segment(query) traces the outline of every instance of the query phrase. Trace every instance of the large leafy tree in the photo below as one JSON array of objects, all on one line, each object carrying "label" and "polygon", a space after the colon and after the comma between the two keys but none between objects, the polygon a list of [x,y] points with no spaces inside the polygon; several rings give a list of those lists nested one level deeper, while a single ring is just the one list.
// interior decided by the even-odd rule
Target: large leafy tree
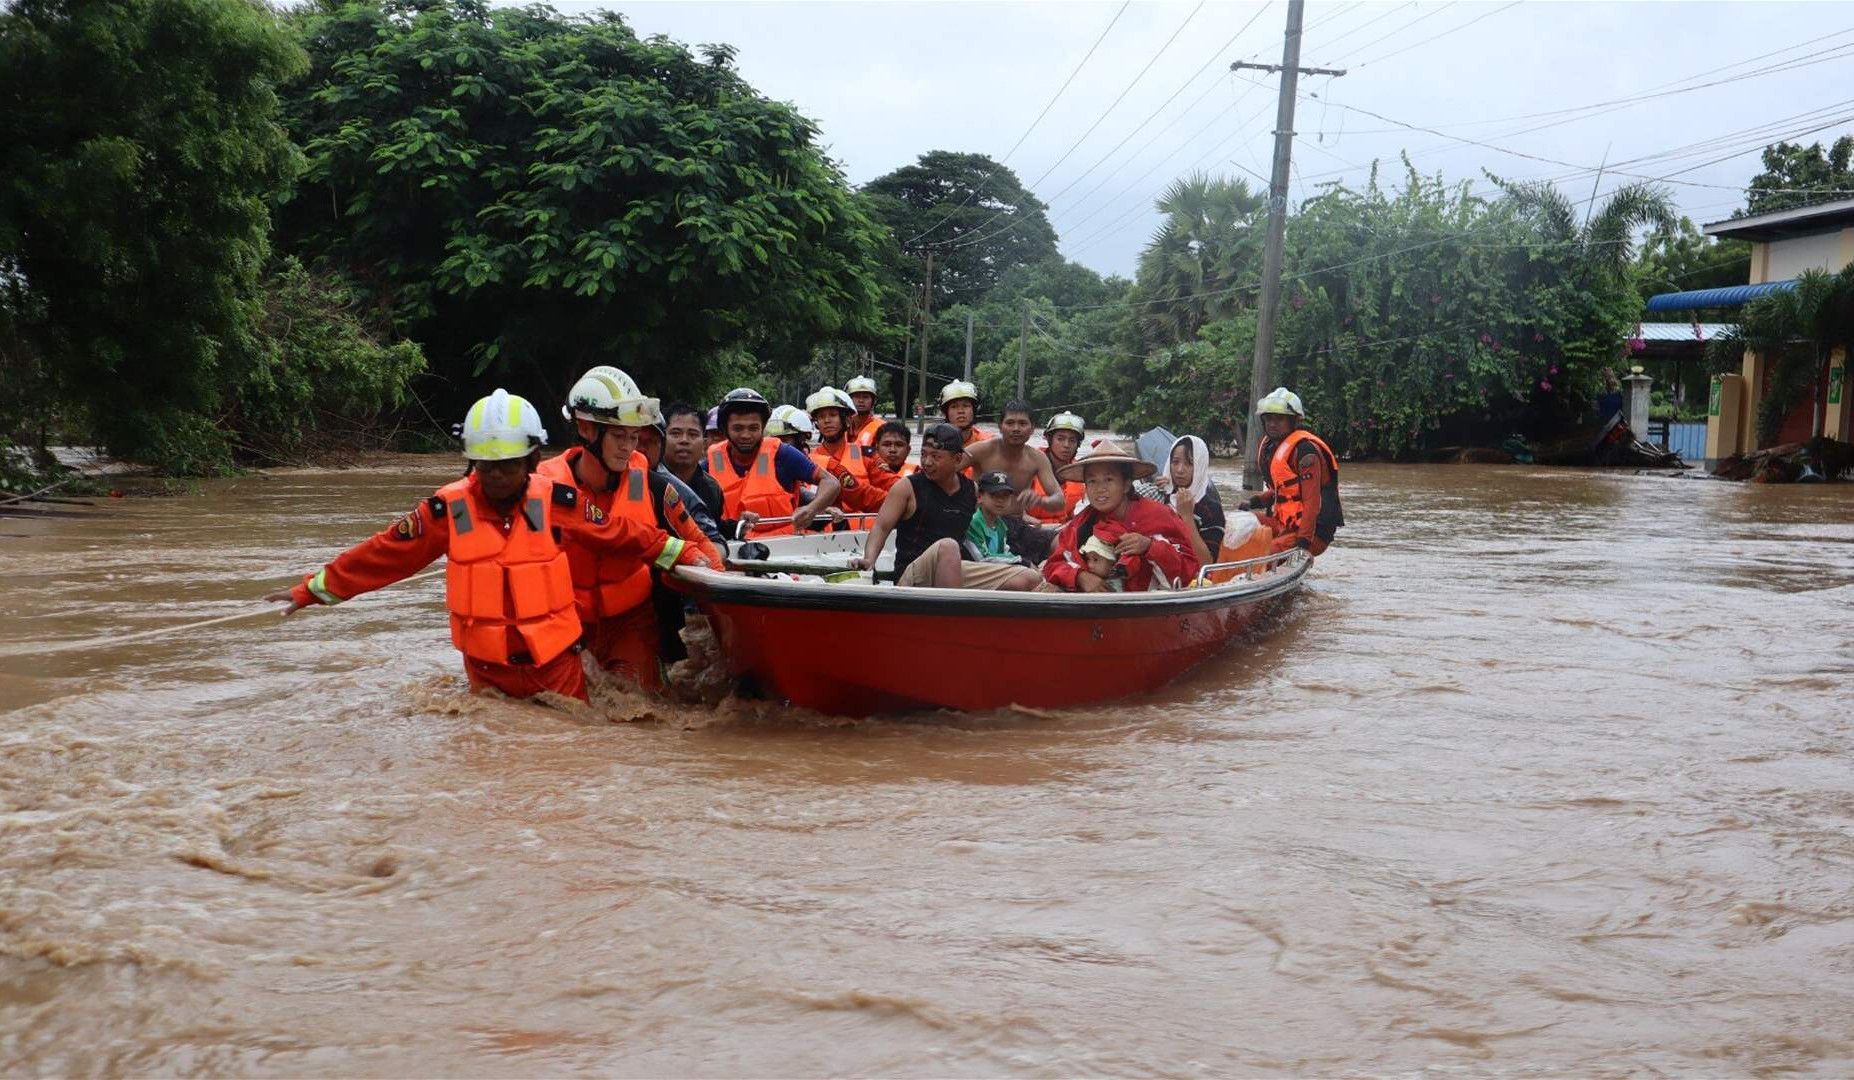
[{"label": "large leafy tree", "polygon": [[1056,238],[1043,204],[1023,186],[1014,172],[984,155],[934,151],[922,155],[916,162],[871,181],[863,189],[875,214],[892,234],[892,273],[917,289],[924,276],[924,254],[934,252],[934,307],[940,309],[985,298],[1011,270],[1039,263],[1056,256]]},{"label": "large leafy tree", "polygon": [[1854,190],[1854,135],[1843,135],[1826,150],[1819,142],[1808,145],[1779,142],[1765,148],[1762,154],[1763,171],[1752,179],[1747,188],[1747,203],[1739,216],[1770,212],[1849,197]]},{"label": "large leafy tree", "polygon": [[267,250],[270,200],[294,173],[298,160],[276,119],[275,83],[300,69],[302,56],[267,8],[238,0],[18,0],[0,13],[0,277],[6,280],[8,374],[31,366],[44,373],[31,388],[77,405],[111,451],[188,473],[223,467],[231,460],[216,422],[239,365],[233,342],[256,318],[255,291]]},{"label": "large leafy tree", "polygon": [[666,38],[640,39],[615,13],[563,16],[545,7],[493,8],[480,0],[378,0],[340,5],[326,1],[299,17],[313,67],[289,92],[287,119],[309,162],[301,188],[282,216],[283,237],[296,253],[348,272],[430,355],[463,400],[481,388],[473,377],[491,370],[544,397],[559,395],[577,371],[597,362],[618,363],[664,396],[705,389],[711,359],[748,347],[765,363],[804,362],[815,340],[880,336],[881,287],[871,268],[878,232],[837,168],[817,146],[815,125],[787,105],[765,99],[735,73],[727,46],[705,46],[700,59]]}]

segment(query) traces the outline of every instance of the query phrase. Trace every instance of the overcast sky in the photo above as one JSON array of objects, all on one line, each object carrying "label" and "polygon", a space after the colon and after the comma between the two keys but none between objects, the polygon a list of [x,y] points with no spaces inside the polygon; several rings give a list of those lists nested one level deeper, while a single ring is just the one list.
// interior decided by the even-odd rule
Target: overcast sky
[{"label": "overcast sky", "polygon": [[[1005,162],[1047,203],[1065,255],[1103,272],[1127,275],[1157,222],[1151,200],[1173,179],[1194,169],[1266,178],[1275,110],[1274,75],[1229,72],[1232,59],[1280,62],[1287,3],[1233,3],[917,3],[673,2],[567,3],[560,10],[616,9],[644,35],[662,33],[690,45],[719,41],[736,46],[741,73],[765,95],[792,102],[821,126],[826,147],[858,185],[938,148],[1003,156],[1031,129]],[[1590,197],[1598,163],[1609,160],[1601,191],[1629,181],[1624,172],[1663,177],[1682,210],[1699,223],[1729,216],[1759,166],[1757,150],[1776,137],[1826,142],[1854,126],[1854,3],[1624,3],[1314,0],[1306,5],[1302,65],[1349,68],[1345,77],[1302,79],[1296,122],[1294,200],[1326,181],[1361,182],[1374,157],[1390,164],[1407,148],[1420,171],[1485,184],[1482,168],[1516,178],[1557,178],[1578,198]]]}]

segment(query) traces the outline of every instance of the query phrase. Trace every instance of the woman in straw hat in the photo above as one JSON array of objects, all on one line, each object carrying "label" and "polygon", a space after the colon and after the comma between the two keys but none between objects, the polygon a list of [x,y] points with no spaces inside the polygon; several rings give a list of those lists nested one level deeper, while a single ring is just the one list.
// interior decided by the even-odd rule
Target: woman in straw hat
[{"label": "woman in straw hat", "polygon": [[1060,481],[1081,480],[1087,492],[1086,506],[1059,532],[1049,559],[1044,563],[1045,590],[1107,592],[1108,579],[1088,569],[1080,550],[1094,536],[1112,545],[1117,558],[1116,568],[1125,574],[1124,589],[1130,591],[1175,587],[1190,582],[1200,565],[1185,525],[1173,510],[1157,501],[1137,496],[1132,489],[1135,481],[1153,477],[1157,467],[1138,458],[1113,441],[1102,440],[1086,455],[1057,471]]}]

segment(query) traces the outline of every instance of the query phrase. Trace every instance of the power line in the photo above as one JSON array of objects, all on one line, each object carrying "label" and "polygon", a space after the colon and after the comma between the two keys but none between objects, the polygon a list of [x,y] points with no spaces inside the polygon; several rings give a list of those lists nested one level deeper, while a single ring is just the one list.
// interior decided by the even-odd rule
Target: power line
[{"label": "power line", "polygon": [[[1121,92],[1057,160],[1028,186],[1033,189],[1056,170],[1100,125],[1138,84],[1202,9],[1208,0],[1199,0],[1199,2]],[[983,235],[983,230],[1010,211],[1001,210],[973,230],[974,238],[951,245],[957,247],[970,246],[1001,234],[1026,219],[1029,215],[1019,215],[1003,229],[989,236]]]},{"label": "power line", "polygon": [[1469,21],[1417,42],[1371,59],[1352,65],[1355,70],[1397,56],[1465,29],[1479,22],[1517,6],[1525,0],[1512,0],[1512,2],[1494,10],[1480,15]]},{"label": "power line", "polygon": [[[1040,112],[1018,139],[998,162],[1000,167],[1009,159],[1043,120],[1068,88],[1130,5],[1131,0],[1124,0],[1120,7],[1080,61]],[[934,231],[951,218],[956,211],[970,204],[983,186],[996,172],[995,168],[978,182],[959,206],[945,214],[931,226],[903,243],[904,247],[917,241]]]}]

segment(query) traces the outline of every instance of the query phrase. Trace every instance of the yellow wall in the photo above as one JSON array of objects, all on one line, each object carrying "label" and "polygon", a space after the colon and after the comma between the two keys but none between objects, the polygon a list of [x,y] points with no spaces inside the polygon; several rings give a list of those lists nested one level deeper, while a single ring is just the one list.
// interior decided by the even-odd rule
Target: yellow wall
[{"label": "yellow wall", "polygon": [[1830,354],[1830,367],[1824,423],[1824,433],[1827,437],[1843,441],[1850,441],[1849,427],[1851,397],[1847,377],[1847,350],[1838,346]]},{"label": "yellow wall", "polygon": [[1722,373],[1714,376],[1711,383],[1704,457],[1708,463],[1715,463],[1741,451],[1743,445],[1739,437],[1739,419],[1742,414],[1742,398],[1743,376]]}]

